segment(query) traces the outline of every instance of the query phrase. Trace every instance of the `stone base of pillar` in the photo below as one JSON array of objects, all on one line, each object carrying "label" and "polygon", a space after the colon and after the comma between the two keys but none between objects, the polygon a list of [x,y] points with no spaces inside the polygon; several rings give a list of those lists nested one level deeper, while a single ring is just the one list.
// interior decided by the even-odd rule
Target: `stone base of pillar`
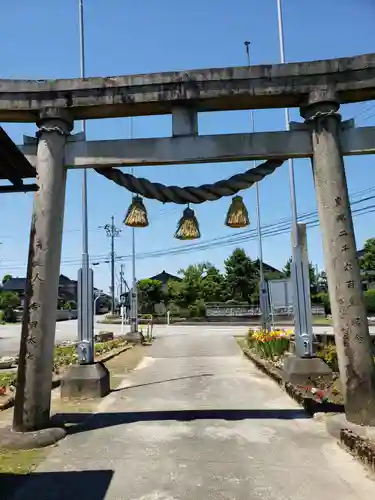
[{"label": "stone base of pillar", "polygon": [[65,437],[67,433],[65,429],[61,427],[53,427],[31,432],[14,432],[11,427],[8,427],[0,429],[0,449],[15,450],[27,450],[45,447],[53,445]]},{"label": "stone base of pillar", "polygon": [[96,363],[92,364],[72,365],[61,381],[61,398],[74,399],[101,398],[109,394],[110,390],[110,375],[108,370],[103,363]]},{"label": "stone base of pillar", "polygon": [[355,434],[367,440],[368,439],[375,443],[375,428],[372,426],[368,426],[358,425],[353,423],[348,420],[345,414],[341,413],[342,414],[329,415],[322,418],[325,422],[327,430],[332,436],[339,440],[341,439],[341,430],[350,430]]},{"label": "stone base of pillar", "polygon": [[326,377],[328,378],[332,376],[332,371],[322,359],[317,357],[301,358],[291,354],[290,354],[285,357],[283,365],[283,378],[284,382],[288,382],[294,385],[305,385],[318,377]]}]

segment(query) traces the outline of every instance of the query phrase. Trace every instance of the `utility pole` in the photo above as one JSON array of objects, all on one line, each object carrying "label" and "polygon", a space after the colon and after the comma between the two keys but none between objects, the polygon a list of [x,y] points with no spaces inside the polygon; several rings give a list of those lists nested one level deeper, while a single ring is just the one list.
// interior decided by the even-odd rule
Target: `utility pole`
[{"label": "utility pole", "polygon": [[[135,229],[136,228],[132,227],[132,282],[131,305],[131,333],[138,333],[138,294],[136,274],[136,252],[135,233]],[[130,139],[133,139],[133,119],[131,116],[129,119],[129,135]],[[132,175],[134,171],[133,167],[129,170]]]},{"label": "utility pole", "polygon": [[123,289],[124,273],[124,264],[121,264],[120,267],[120,300],[123,293]]},{"label": "utility pole", "polygon": [[[93,344],[94,333],[93,320],[93,271],[90,267],[89,261],[88,240],[88,211],[87,188],[87,170],[83,168],[82,187],[82,266],[79,270],[78,277],[79,288],[78,299],[78,352],[79,362],[85,364],[89,364],[94,362]],[[80,74],[81,78],[85,78],[85,55],[84,32],[84,11],[83,0],[79,0],[80,53]],[[84,141],[86,141],[86,123],[84,119],[82,122],[82,130],[84,137]]]},{"label": "utility pole", "polygon": [[[300,231],[299,231],[297,207],[294,168],[294,164],[293,159],[289,159],[288,163],[289,175],[290,197],[292,217],[293,255],[292,253],[291,273],[293,288],[293,310],[295,327],[296,349],[296,353],[298,357],[311,357],[313,354],[311,309],[309,302],[309,288],[308,269],[304,269],[304,265],[302,257],[302,247],[299,238]],[[284,35],[282,9],[282,0],[276,0],[277,4],[278,30],[280,55],[281,63],[285,64]],[[290,118],[289,109],[285,108],[284,112],[285,116],[285,124],[286,130],[290,130]]]},{"label": "utility pole", "polygon": [[[255,185],[256,189],[256,204],[257,226],[258,252],[259,264],[259,297],[261,312],[261,325],[262,331],[269,331],[270,327],[269,320],[268,293],[267,288],[267,284],[264,277],[263,258],[261,226],[260,211],[260,201],[259,184],[258,181]],[[250,46],[251,42],[247,41],[244,42],[247,58],[248,67],[251,67]],[[250,113],[251,123],[251,133],[255,133],[255,121],[254,112],[252,109]],[[253,160],[253,167],[256,168],[256,162]]]},{"label": "utility pole", "polygon": [[111,310],[112,314],[116,313],[115,312],[115,246],[114,242],[115,238],[119,236],[121,230],[116,227],[114,223],[114,215],[111,218],[111,223],[104,226],[104,230],[106,231],[107,237],[111,238],[111,260],[110,258],[111,264]]}]

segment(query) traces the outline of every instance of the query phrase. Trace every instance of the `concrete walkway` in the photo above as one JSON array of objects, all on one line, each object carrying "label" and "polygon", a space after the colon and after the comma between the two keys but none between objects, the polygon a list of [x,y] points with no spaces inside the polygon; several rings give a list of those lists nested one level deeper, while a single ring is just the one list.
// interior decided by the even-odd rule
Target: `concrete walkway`
[{"label": "concrete walkway", "polygon": [[96,415],[91,417],[88,429],[79,429],[54,449],[23,490],[14,496],[15,500],[31,499],[46,500],[72,499],[109,500],[256,500],[369,500],[375,498],[375,482],[369,478],[365,469],[338,446],[326,433],[322,424],[310,419],[278,386],[256,370],[242,355],[234,339],[229,336],[216,333],[201,335],[194,333],[157,339],[138,369],[125,379],[119,389],[103,400]]}]

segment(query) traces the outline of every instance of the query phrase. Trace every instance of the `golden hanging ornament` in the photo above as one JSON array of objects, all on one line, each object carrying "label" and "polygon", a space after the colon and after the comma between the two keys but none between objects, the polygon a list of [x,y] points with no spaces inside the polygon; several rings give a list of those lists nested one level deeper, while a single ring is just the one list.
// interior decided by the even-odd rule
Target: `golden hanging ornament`
[{"label": "golden hanging ornament", "polygon": [[184,211],[182,216],[178,223],[177,229],[175,233],[174,237],[181,240],[191,240],[200,238],[201,234],[200,235],[199,224],[195,215],[194,211],[188,207]]},{"label": "golden hanging ornament", "polygon": [[232,198],[232,202],[228,210],[225,222],[225,226],[226,225],[232,228],[243,228],[249,225],[250,222],[247,209],[245,205],[241,196],[236,196]]},{"label": "golden hanging ornament", "polygon": [[124,224],[131,227],[141,228],[146,227],[149,225],[147,212],[142,199],[140,196],[134,196],[132,200],[131,204],[128,209],[124,220]]}]

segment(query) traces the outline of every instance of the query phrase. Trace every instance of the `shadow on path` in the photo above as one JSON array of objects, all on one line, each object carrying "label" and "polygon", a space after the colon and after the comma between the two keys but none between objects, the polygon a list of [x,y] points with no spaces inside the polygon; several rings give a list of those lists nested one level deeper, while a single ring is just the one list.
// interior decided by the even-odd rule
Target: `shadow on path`
[{"label": "shadow on path", "polygon": [[0,473],[0,496],[1,500],[20,500],[24,499],[53,500],[65,500],[68,498],[78,498],[94,500],[104,500],[114,473],[112,470],[87,470],[84,471],[33,473],[29,475],[23,475]]},{"label": "shadow on path", "polygon": [[53,419],[53,422],[58,425],[66,425],[68,434],[74,434],[86,431],[139,422],[164,421],[185,421],[183,422],[198,420],[219,420],[236,421],[250,419],[274,419],[283,420],[304,419],[311,418],[304,410],[300,409],[221,409],[202,409],[200,410],[180,410],[158,411],[124,412],[114,412],[90,414],[86,413],[66,413],[56,414]]},{"label": "shadow on path", "polygon": [[115,392],[124,391],[130,389],[138,388],[153,385],[165,383],[182,380],[198,378],[205,377],[211,377],[215,375],[213,374],[206,373],[204,374],[181,377],[167,379],[159,381],[154,381],[142,384],[133,385],[114,389],[110,392]]}]

